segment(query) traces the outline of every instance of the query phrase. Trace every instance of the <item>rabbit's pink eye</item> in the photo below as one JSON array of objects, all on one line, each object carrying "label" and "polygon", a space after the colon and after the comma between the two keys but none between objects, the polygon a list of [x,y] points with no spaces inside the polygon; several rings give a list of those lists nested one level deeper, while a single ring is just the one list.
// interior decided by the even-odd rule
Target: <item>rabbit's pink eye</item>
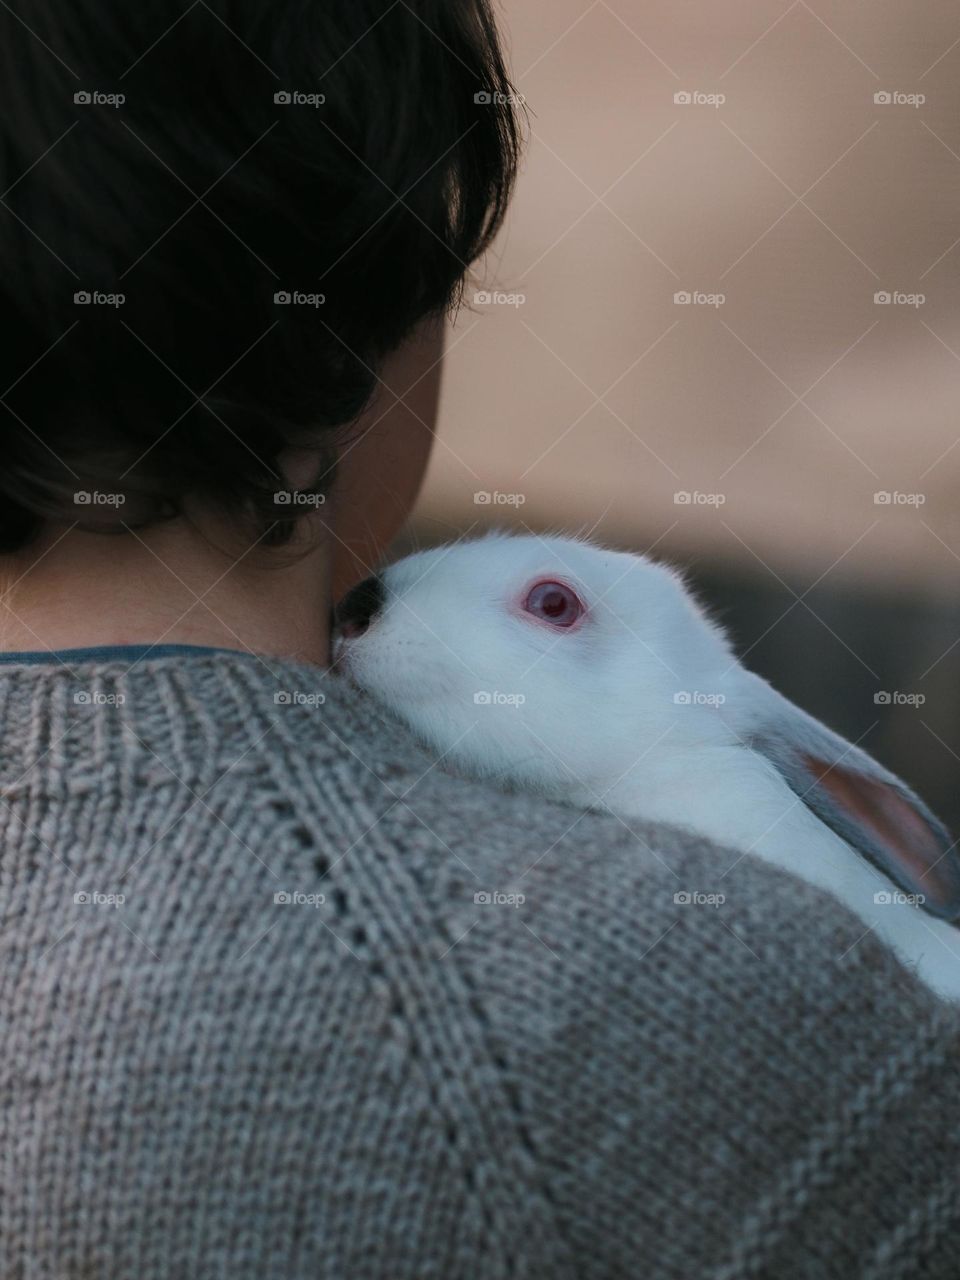
[{"label": "rabbit's pink eye", "polygon": [[580,618],[584,611],[584,606],[574,591],[564,584],[554,581],[543,581],[534,585],[527,595],[524,605],[525,611],[557,627],[570,627]]}]

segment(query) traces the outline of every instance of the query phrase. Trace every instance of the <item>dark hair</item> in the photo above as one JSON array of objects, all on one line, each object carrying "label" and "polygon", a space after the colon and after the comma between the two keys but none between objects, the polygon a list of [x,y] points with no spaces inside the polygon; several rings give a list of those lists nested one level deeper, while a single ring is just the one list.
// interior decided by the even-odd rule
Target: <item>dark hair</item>
[{"label": "dark hair", "polygon": [[[374,391],[379,364],[424,320],[456,303],[467,266],[484,250],[505,212],[518,157],[518,118],[487,0],[171,0],[74,0],[32,8],[22,20],[0,7],[0,291],[10,334],[0,349],[0,551],[25,546],[48,519],[108,527],[97,510],[98,490],[126,495],[119,521],[143,525],[179,512],[193,496],[238,515],[291,528],[297,509],[276,507],[274,493],[285,488],[277,458],[289,445],[328,446],[320,471],[329,469],[334,429],[354,420]],[[323,297],[285,305],[282,295],[295,293]]]}]

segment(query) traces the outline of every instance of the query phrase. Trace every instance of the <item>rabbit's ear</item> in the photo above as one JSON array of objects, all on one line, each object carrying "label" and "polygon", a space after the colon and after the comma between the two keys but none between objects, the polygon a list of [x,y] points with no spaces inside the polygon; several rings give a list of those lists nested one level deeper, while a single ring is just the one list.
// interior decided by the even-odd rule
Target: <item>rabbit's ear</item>
[{"label": "rabbit's ear", "polygon": [[817,817],[907,893],[921,895],[924,907],[933,914],[950,920],[960,915],[960,858],[948,831],[908,786],[867,755],[781,696],[757,676],[749,675],[750,686],[739,711],[737,729],[743,741],[773,764],[796,795]]}]

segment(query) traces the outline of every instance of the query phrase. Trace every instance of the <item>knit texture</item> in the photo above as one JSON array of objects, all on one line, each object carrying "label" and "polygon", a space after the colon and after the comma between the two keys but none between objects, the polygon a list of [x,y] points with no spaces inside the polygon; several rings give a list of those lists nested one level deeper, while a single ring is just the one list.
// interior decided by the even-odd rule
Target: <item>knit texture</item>
[{"label": "knit texture", "polygon": [[956,1012],[942,1007],[838,904],[798,880],[674,830],[636,826],[448,776],[359,695],[315,668],[215,652],[145,661],[0,670],[0,1275],[6,1280],[622,1280],[899,1280],[960,1275],[960,1029]]}]

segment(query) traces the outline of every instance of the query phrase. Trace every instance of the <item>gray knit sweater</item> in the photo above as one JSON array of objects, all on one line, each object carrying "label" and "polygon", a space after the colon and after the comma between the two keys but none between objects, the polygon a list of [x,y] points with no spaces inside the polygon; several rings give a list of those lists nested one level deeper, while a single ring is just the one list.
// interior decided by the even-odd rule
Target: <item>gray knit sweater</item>
[{"label": "gray knit sweater", "polygon": [[942,1009],[843,909],[800,881],[668,829],[639,828],[447,776],[355,693],[313,668],[215,653],[126,664],[0,668],[4,752],[0,764],[0,1270],[3,1280],[568,1280],[698,1280],[950,1277],[960,1276],[960,1037],[957,1015]]}]

